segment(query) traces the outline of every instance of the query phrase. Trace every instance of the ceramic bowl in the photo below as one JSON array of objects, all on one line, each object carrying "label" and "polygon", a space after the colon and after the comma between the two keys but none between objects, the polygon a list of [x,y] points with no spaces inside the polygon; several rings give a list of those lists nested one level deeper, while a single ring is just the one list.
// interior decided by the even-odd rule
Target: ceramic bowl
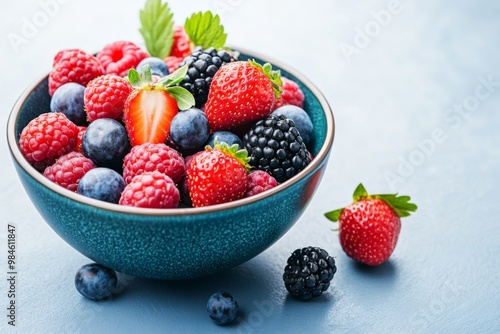
[{"label": "ceramic bowl", "polygon": [[251,52],[242,51],[240,59],[253,58],[262,63],[269,62],[282,71],[282,75],[297,82],[305,94],[305,109],[311,117],[314,127],[314,139],[309,148],[315,158],[306,168],[291,179],[270,190],[260,194],[228,203],[199,208],[147,209],[122,206],[88,198],[65,189],[48,180],[27,162],[20,150],[18,142],[21,131],[37,115],[50,111],[47,75],[36,81],[21,95],[11,112],[7,127],[7,137],[11,156],[20,179],[32,202],[43,218],[60,237],[82,254],[94,261],[120,272],[139,277],[158,279],[186,279],[212,274],[242,264],[267,249],[288,231],[299,218],[311,200],[325,170],[334,139],[334,119],[327,101],[314,85],[302,75],[280,62]]}]

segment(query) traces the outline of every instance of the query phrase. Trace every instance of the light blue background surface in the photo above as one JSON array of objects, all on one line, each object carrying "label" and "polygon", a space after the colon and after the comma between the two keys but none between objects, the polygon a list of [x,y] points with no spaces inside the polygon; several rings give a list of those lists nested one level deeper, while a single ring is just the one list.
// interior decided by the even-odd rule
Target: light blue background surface
[{"label": "light blue background surface", "polygon": [[[288,2],[216,0],[212,1],[169,1],[179,24],[193,11],[209,9],[219,12],[228,33],[228,43],[254,50],[284,61],[310,78],[326,96],[334,111],[337,130],[332,154],[322,183],[306,212],[288,234],[260,256],[223,274],[190,281],[166,282],[123,277],[124,291],[108,301],[96,303],[82,298],[73,287],[75,270],[89,261],[60,239],[39,216],[23,190],[11,163],[4,134],[0,140],[1,163],[0,224],[0,277],[6,277],[7,223],[17,225],[18,280],[17,285],[17,327],[7,326],[6,311],[8,300],[6,279],[0,279],[0,332],[5,333],[285,333],[301,332],[318,333],[500,333],[499,243],[498,194],[500,159],[499,133],[500,79],[500,3],[493,1],[401,1],[393,8],[390,1],[372,1],[368,4],[353,4],[349,1]],[[63,1],[45,23],[40,15],[47,0],[0,3],[2,65],[0,126],[4,130],[9,110],[25,87],[50,69],[53,57],[60,49],[77,47],[92,52],[117,39],[140,41],[138,15],[142,1]],[[390,261],[376,269],[358,266],[343,254],[334,231],[322,213],[349,204],[354,187],[361,181],[372,192],[398,192],[411,195],[420,208],[414,216],[404,219],[400,240]],[[326,295],[307,304],[289,298],[280,277],[288,256],[294,249],[310,245],[323,247],[337,259],[338,271]],[[242,310],[238,323],[225,329],[212,324],[204,308],[210,294],[221,289],[233,292]],[[42,24],[15,48],[8,38],[14,34],[22,35],[23,27],[36,16]],[[397,8],[398,12],[378,25],[372,13]],[[362,41],[357,29],[368,29],[372,36]],[[341,52],[351,46],[352,55]],[[489,77],[494,83],[485,85]]]}]

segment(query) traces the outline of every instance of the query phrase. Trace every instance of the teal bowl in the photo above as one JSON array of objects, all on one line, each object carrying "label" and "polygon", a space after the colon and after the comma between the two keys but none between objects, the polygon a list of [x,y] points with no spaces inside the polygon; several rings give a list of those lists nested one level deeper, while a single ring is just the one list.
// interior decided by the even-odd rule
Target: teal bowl
[{"label": "teal bowl", "polygon": [[310,81],[296,71],[277,61],[248,52],[242,51],[240,59],[253,58],[260,62],[269,62],[282,71],[282,75],[297,82],[305,94],[305,109],[311,117],[314,127],[314,139],[309,149],[315,158],[306,168],[291,179],[270,190],[260,194],[228,203],[201,208],[147,209],[122,206],[85,197],[52,183],[28,163],[21,153],[18,142],[22,129],[39,114],[50,111],[47,75],[35,82],[21,95],[11,112],[7,126],[7,139],[13,162],[24,188],[37,210],[54,231],[71,246],[90,259],[122,273],[145,278],[174,280],[194,278],[220,272],[243,263],[263,252],[285,234],[301,216],[312,198],[325,170],[334,139],[334,118],[326,99]]}]

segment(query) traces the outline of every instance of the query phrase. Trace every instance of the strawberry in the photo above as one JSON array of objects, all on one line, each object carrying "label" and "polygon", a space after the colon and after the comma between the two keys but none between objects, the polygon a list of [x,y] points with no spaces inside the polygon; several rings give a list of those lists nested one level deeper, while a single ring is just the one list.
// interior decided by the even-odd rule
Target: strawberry
[{"label": "strawberry", "polygon": [[221,67],[214,76],[211,84],[206,105],[206,114],[212,130],[225,130],[256,121],[267,116],[271,113],[275,98],[279,98],[281,90],[281,80],[279,71],[273,71],[272,66],[268,63],[262,66],[254,61],[239,61],[229,63]]},{"label": "strawberry", "polygon": [[398,196],[397,194],[369,195],[363,185],[359,184],[353,195],[354,203],[346,207],[326,213],[325,215],[330,221],[339,222],[339,235],[340,243],[343,249],[348,256],[355,260],[371,266],[376,266],[381,264],[389,258],[395,248],[401,228],[400,218],[408,216],[417,209],[416,205],[410,202],[410,196]]},{"label": "strawberry", "polygon": [[225,143],[215,143],[214,148],[207,146],[205,151],[198,152],[192,157],[187,166],[187,182],[193,207],[199,207],[229,202],[243,197],[247,188],[247,171],[249,168],[247,151],[243,149],[238,150],[238,144],[235,144],[230,147]]},{"label": "strawberry", "polygon": [[123,118],[129,137],[131,145],[134,146],[146,143],[164,143],[169,133],[171,120],[178,113],[179,109],[183,110],[189,108],[194,105],[194,98],[188,91],[181,87],[175,86],[182,80],[185,75],[187,70],[187,65],[154,83],[149,66],[145,65],[142,69],[141,76],[136,70],[131,69],[128,74],[128,79],[134,89],[125,102]]}]

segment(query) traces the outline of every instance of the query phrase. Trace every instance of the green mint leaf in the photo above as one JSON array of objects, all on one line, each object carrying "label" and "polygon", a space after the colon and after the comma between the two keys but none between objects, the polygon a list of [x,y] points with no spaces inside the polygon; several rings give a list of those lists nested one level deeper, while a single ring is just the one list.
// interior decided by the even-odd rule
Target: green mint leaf
[{"label": "green mint leaf", "polygon": [[144,7],[140,12],[140,18],[141,26],[139,30],[144,40],[148,52],[151,56],[163,59],[169,55],[173,43],[174,29],[173,15],[167,3],[164,3],[160,0],[147,0]]},{"label": "green mint leaf", "polygon": [[132,68],[128,72],[128,80],[130,84],[134,87],[136,87],[140,86],[142,82],[141,78],[139,74],[136,70]]},{"label": "green mint leaf", "polygon": [[218,49],[224,46],[226,41],[227,35],[224,31],[224,27],[220,23],[220,19],[218,15],[213,15],[211,11],[207,11],[205,12],[200,12],[192,14],[191,17],[187,18],[185,23],[184,28],[192,43],[197,46],[200,46],[205,49],[211,47]]},{"label": "green mint leaf", "polygon": [[180,83],[185,78],[189,66],[186,64],[179,68],[174,72],[168,76],[164,77],[158,81],[157,85],[160,85],[166,88],[169,87],[174,86]]},{"label": "green mint leaf", "polygon": [[364,186],[360,183],[355,190],[353,194],[353,198],[355,202],[365,199],[368,197],[368,194]]},{"label": "green mint leaf", "polygon": [[338,222],[339,220],[339,218],[343,210],[343,208],[328,212],[324,214],[326,218],[334,222]]},{"label": "green mint leaf", "polygon": [[180,110],[185,110],[190,108],[195,105],[195,100],[193,96],[189,91],[182,87],[176,86],[172,86],[174,87],[167,87],[166,86],[165,91],[173,97],[176,101]]}]

